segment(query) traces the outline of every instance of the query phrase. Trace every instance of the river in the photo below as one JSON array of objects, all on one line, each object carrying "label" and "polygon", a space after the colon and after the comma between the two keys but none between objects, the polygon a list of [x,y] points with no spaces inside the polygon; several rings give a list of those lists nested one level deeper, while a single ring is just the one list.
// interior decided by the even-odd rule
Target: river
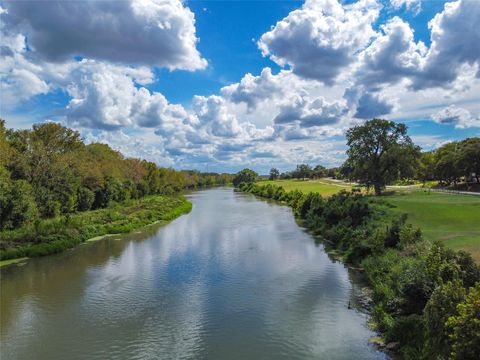
[{"label": "river", "polygon": [[193,211],[162,227],[153,227],[143,233],[91,242],[61,254],[29,260],[23,265],[11,265],[1,270],[1,359],[49,359],[246,359],[387,359],[386,355],[367,343],[374,334],[367,327],[367,316],[357,309],[348,309],[348,304],[358,290],[344,265],[329,258],[321,245],[316,245],[311,235],[296,224],[290,208],[258,199],[251,195],[233,192],[231,188],[218,188],[194,193],[188,196],[193,205]]}]

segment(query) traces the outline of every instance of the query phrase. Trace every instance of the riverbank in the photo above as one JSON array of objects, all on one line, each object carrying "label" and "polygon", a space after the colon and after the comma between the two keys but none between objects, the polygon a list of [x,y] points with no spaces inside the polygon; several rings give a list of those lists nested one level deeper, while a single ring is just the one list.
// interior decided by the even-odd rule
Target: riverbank
[{"label": "riverbank", "polygon": [[437,358],[465,359],[461,354],[463,350],[472,351],[468,341],[477,346],[474,333],[461,333],[461,329],[448,324],[463,321],[461,307],[470,302],[468,298],[477,296],[480,286],[480,269],[468,253],[445,248],[441,243],[429,241],[422,236],[421,230],[409,224],[405,215],[395,212],[388,202],[354,193],[344,191],[326,198],[317,193],[304,193],[298,190],[287,192],[281,187],[272,185],[240,184],[240,190],[282,202],[292,208],[296,217],[300,219],[308,229],[326,241],[344,263],[361,269],[371,288],[374,305],[371,310],[372,324],[382,334],[389,349],[408,359]]},{"label": "riverbank", "polygon": [[42,256],[60,252],[78,245],[89,240],[113,234],[127,233],[156,222],[172,220],[181,215],[191,211],[192,204],[181,196],[175,197],[155,195],[146,197],[136,200],[132,200],[124,204],[117,204],[108,208],[91,211],[82,212],[50,219],[43,219],[36,222],[14,230],[5,230],[0,233],[0,265],[5,265],[13,262],[12,259]]},{"label": "riverbank", "polygon": [[[477,214],[480,209],[480,202],[479,193],[468,193],[454,192],[438,189],[423,189],[415,186],[388,186],[386,194],[379,199],[393,205],[392,210],[398,214],[407,214],[409,223],[421,229],[425,239],[433,242],[438,241],[455,250],[464,250],[471,254],[478,264],[480,264],[480,230],[478,226]],[[282,187],[287,191],[298,190],[303,193],[314,192],[319,193],[325,197],[331,196],[343,190],[359,189],[350,184],[336,180],[337,186],[333,186],[334,181],[330,179],[306,180],[285,180],[263,181],[256,184],[263,186],[269,184]]]}]

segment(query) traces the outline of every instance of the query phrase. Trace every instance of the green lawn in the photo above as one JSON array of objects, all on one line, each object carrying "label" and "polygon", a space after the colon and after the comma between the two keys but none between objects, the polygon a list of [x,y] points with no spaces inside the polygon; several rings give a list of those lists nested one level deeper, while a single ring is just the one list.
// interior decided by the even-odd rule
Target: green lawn
[{"label": "green lawn", "polygon": [[287,191],[289,191],[297,189],[303,192],[317,192],[325,196],[329,196],[334,194],[344,189],[349,190],[353,187],[344,183],[336,183],[330,180],[326,179],[320,179],[318,180],[286,180],[264,181],[257,183],[260,185],[272,184],[274,185],[281,186]]},{"label": "green lawn", "polygon": [[394,211],[408,214],[408,221],[416,226],[420,227],[426,239],[433,240],[440,240],[445,242],[447,246],[457,249],[462,249],[471,253],[476,260],[480,263],[480,197],[464,195],[447,194],[421,191],[411,191],[413,192],[394,195],[385,197],[391,204],[395,205]]},{"label": "green lawn", "polygon": [[[446,245],[452,248],[465,250],[472,254],[476,261],[480,263],[480,196],[474,196],[427,192],[420,190],[397,190],[395,194],[383,197],[395,206],[394,211],[408,214],[408,221],[414,225],[420,227],[426,239],[444,241]],[[297,189],[304,192],[318,192],[326,197],[338,192],[343,189],[350,190],[351,186],[344,183],[336,183],[327,179],[309,180],[311,181],[291,180],[263,181],[258,184],[264,185],[268,183],[283,186],[286,191]]]}]

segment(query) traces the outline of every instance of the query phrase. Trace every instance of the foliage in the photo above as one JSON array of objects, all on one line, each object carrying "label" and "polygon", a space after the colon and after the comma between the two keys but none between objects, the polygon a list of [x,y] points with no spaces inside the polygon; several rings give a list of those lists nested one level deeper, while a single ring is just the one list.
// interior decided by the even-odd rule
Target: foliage
[{"label": "foliage", "polygon": [[109,208],[82,212],[76,214],[38,220],[32,224],[26,224],[17,228],[3,231],[0,252],[0,260],[9,259],[28,256],[28,257],[41,256],[59,252],[72,247],[91,238],[107,234],[128,232],[160,220],[171,220],[178,216],[191,210],[191,204],[181,197],[170,197],[158,195],[144,197],[138,200],[133,200],[127,204],[118,204]]},{"label": "foliage", "polygon": [[280,175],[280,173],[278,169],[277,168],[273,168],[270,170],[269,179],[270,180],[276,180]]},{"label": "foliage", "polygon": [[462,141],[448,143],[438,148],[434,153],[435,178],[447,184],[456,184],[463,175],[467,180],[471,174],[475,172],[477,184],[480,182],[480,138],[468,138]]},{"label": "foliage", "polygon": [[470,288],[468,295],[466,297],[465,301],[457,305],[457,314],[450,317],[447,321],[446,326],[451,331],[450,340],[452,343],[452,351],[450,357],[452,359],[460,359],[465,360],[472,359],[478,359],[478,355],[480,354],[480,283],[477,283],[474,287]]},{"label": "foliage", "polygon": [[237,173],[233,178],[233,182],[232,180],[234,186],[237,187],[242,183],[247,183],[245,184],[253,183],[255,182],[258,176],[258,174],[252,170],[246,168]]},{"label": "foliage", "polygon": [[0,197],[0,230],[11,229],[33,222],[38,218],[51,218],[80,211],[104,208],[133,199],[155,194],[172,195],[186,189],[215,185],[223,185],[231,182],[231,176],[227,174],[203,173],[195,171],[179,171],[159,167],[153,163],[142,160],[126,158],[105,144],[96,143],[85,145],[78,132],[55,123],[36,124],[29,130],[20,130],[6,129],[4,120],[0,120],[0,149],[1,153],[0,174],[2,191]]},{"label": "foliage", "polygon": [[384,189],[386,184],[396,179],[408,177],[413,174],[414,165],[419,153],[419,148],[414,145],[407,133],[407,127],[403,124],[398,124],[392,121],[377,119],[373,119],[362,125],[356,126],[348,130],[346,135],[348,148],[347,153],[348,157],[347,162],[352,170],[350,177],[369,187],[373,186],[377,195]]},{"label": "foliage", "polygon": [[[105,144],[96,143],[85,145],[78,132],[55,123],[36,124],[29,130],[6,129],[4,120],[0,120],[0,246],[2,258],[42,255],[62,250],[83,241],[91,235],[103,234],[107,232],[123,232],[162,218],[164,203],[158,203],[159,209],[149,208],[156,203],[147,201],[147,195],[175,195],[185,189],[216,185],[224,185],[231,182],[232,178],[230,174],[202,173],[195,171],[180,171],[159,167],[155,163],[125,157]],[[101,219],[92,219],[93,223],[83,223],[83,227],[72,221],[87,218],[92,214],[82,212],[105,209],[105,213],[114,214],[122,222],[108,225]],[[136,211],[136,217],[117,215],[121,208],[138,199],[146,199],[142,204],[147,212]],[[172,204],[183,205],[172,200]]]},{"label": "foliage", "polygon": [[449,332],[446,326],[448,318],[456,314],[456,306],[465,299],[466,291],[460,280],[457,279],[440,285],[433,292],[425,308],[425,320],[426,340],[424,352],[426,357],[430,356],[436,358],[440,358],[447,359],[451,351],[451,345],[449,337]]},{"label": "foliage", "polygon": [[[480,269],[468,254],[447,249],[439,243],[431,243],[423,239],[421,231],[407,222],[407,217],[396,213],[384,206],[381,201],[353,192],[342,191],[325,199],[317,193],[304,193],[298,190],[286,191],[281,187],[270,183],[265,185],[243,183],[238,187],[243,191],[284,202],[289,205],[306,226],[323,239],[346,262],[361,268],[372,289],[372,294],[375,305],[371,313],[378,330],[382,332],[388,342],[399,342],[401,355],[407,359],[447,358],[450,353],[457,354],[452,358],[469,359],[468,346],[477,346],[478,333],[480,299],[470,300],[468,306],[464,304],[461,312],[458,307],[470,287],[480,280]],[[466,321],[468,313],[469,329],[465,336],[460,330],[460,324]]]},{"label": "foliage", "polygon": [[19,226],[24,223],[33,221],[38,217],[38,213],[32,190],[30,184],[24,180],[12,180],[8,171],[4,168],[0,166],[0,228],[13,228]]}]

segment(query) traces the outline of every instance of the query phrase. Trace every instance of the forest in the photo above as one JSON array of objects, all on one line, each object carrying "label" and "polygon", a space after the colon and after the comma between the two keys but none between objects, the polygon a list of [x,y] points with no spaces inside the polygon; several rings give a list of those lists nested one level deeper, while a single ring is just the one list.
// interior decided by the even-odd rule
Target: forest
[{"label": "forest", "polygon": [[[58,251],[75,243],[86,240],[90,235],[97,236],[107,232],[115,232],[113,228],[87,232],[80,224],[73,225],[74,219],[78,220],[93,210],[102,225],[122,219],[120,215],[109,214],[109,220],[99,215],[101,210],[116,211],[123,208],[130,208],[130,219],[139,217],[131,214],[135,206],[156,209],[154,195],[170,211],[172,210],[168,203],[180,201],[172,198],[184,190],[216,185],[223,185],[231,182],[231,175],[172,169],[159,167],[155,163],[144,160],[125,157],[105,144],[97,143],[85,144],[79,133],[56,123],[48,123],[33,125],[32,129],[24,130],[6,129],[4,120],[0,120],[0,259],[24,256],[35,256]],[[68,242],[49,247],[44,245],[54,240]],[[142,220],[140,226],[156,220],[152,218]],[[66,234],[65,229],[76,228],[75,234]],[[36,250],[31,250],[32,244]]]}]

